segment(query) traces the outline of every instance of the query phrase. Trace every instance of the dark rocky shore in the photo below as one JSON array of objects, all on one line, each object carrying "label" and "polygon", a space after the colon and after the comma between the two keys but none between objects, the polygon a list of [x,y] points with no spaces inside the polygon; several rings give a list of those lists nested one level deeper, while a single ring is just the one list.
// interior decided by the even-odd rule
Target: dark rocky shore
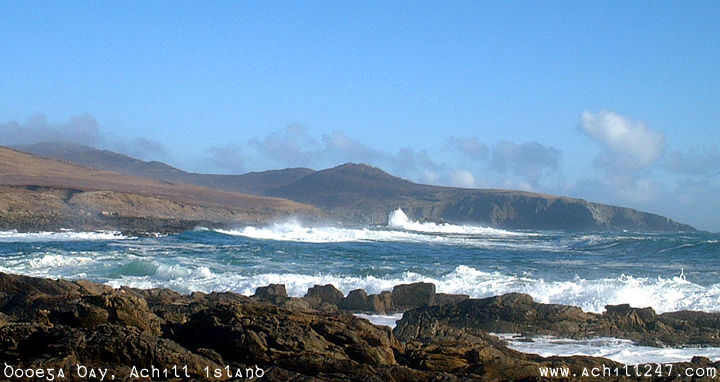
[{"label": "dark rocky shore", "polygon": [[[5,369],[0,379],[18,380],[32,372],[36,380],[46,380],[50,369],[55,375],[62,369],[66,380],[90,379],[121,380],[240,380],[259,379],[271,381],[404,381],[547,380],[540,376],[539,367],[569,367],[577,379],[584,379],[582,371],[600,367],[619,368],[619,376],[599,380],[668,380],[684,374],[685,368],[720,368],[720,363],[696,356],[691,362],[674,364],[673,376],[626,377],[622,364],[605,359],[578,356],[545,358],[515,351],[487,332],[511,332],[581,338],[609,335],[654,345],[720,345],[720,314],[696,312],[655,313],[651,308],[637,309],[622,305],[608,306],[605,314],[587,313],[576,307],[536,303],[528,295],[512,294],[483,299],[435,293],[434,285],[421,283],[394,287],[393,291],[368,296],[364,291],[356,290],[345,296],[331,285],[312,287],[304,298],[288,297],[282,284],[259,288],[252,298],[234,293],[194,293],[186,296],[167,289],[118,289],[85,281],[48,280],[0,273],[0,359]],[[405,312],[394,331],[350,314],[359,311],[379,313]]]}]

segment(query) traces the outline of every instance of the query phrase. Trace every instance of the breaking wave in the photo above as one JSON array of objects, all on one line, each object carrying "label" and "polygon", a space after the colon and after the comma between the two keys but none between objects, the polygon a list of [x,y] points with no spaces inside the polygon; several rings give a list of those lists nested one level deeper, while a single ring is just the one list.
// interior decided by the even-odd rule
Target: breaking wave
[{"label": "breaking wave", "polygon": [[128,239],[129,237],[123,235],[119,232],[113,231],[83,232],[79,232],[68,230],[53,232],[26,232],[21,233],[16,230],[0,231],[0,242],[10,243],[13,242],[44,242],[67,241],[98,241],[113,240]]},{"label": "breaking wave", "polygon": [[254,295],[255,288],[273,283],[284,284],[290,296],[301,297],[314,285],[332,284],[346,294],[351,290],[360,288],[371,294],[392,289],[395,285],[419,282],[430,282],[436,285],[437,293],[468,294],[472,298],[481,298],[512,292],[528,293],[538,302],[579,306],[585,311],[602,312],[609,303],[613,305],[627,303],[634,307],[652,307],[659,313],[684,309],[720,312],[720,283],[706,287],[689,282],[680,276],[667,279],[661,278],[644,278],[621,275],[615,278],[605,278],[590,280],[577,277],[569,281],[548,281],[526,277],[503,274],[498,272],[484,272],[468,266],[459,266],[446,275],[435,278],[412,272],[405,272],[394,277],[358,276],[323,274],[312,275],[288,273],[265,273],[253,275],[242,275],[230,272],[214,272],[207,267],[187,268],[179,265],[161,266],[152,274],[140,276],[128,274],[108,282],[114,286],[127,285],[140,288],[167,287],[184,292],[201,291],[205,292],[230,290],[246,295]]},{"label": "breaking wave", "polygon": [[409,219],[402,209],[399,208],[389,214],[388,223],[388,227],[418,232],[454,234],[475,235],[510,236],[524,235],[526,234],[487,227],[474,226],[470,225],[456,225],[445,223],[423,222],[414,221]]},{"label": "breaking wave", "polygon": [[295,221],[279,223],[264,227],[255,227],[249,226],[241,229],[233,230],[216,229],[215,232],[236,236],[242,236],[255,239],[317,243],[352,242],[375,241],[401,241],[410,242],[441,241],[442,238],[400,231],[364,228],[358,229],[331,227],[306,227]]},{"label": "breaking wave", "polygon": [[532,234],[514,232],[486,227],[463,225],[455,225],[444,223],[421,222],[410,220],[400,208],[390,213],[387,227],[359,228],[348,228],[327,226],[313,227],[304,226],[296,220],[292,220],[263,227],[256,227],[250,226],[235,230],[217,229],[216,232],[236,236],[242,236],[255,239],[304,242],[311,243],[353,242],[381,241],[394,242],[426,242],[450,244],[482,244],[477,238],[499,238],[513,236],[527,236]]},{"label": "breaking wave", "polygon": [[612,338],[597,338],[582,340],[578,340],[543,336],[539,337],[525,338],[510,334],[495,334],[507,342],[509,347],[521,352],[541,355],[545,357],[554,356],[569,356],[580,355],[607,358],[621,363],[630,365],[646,363],[664,363],[687,362],[695,356],[704,356],[714,360],[720,358],[720,347],[686,348],[660,348],[636,345],[631,340]]}]

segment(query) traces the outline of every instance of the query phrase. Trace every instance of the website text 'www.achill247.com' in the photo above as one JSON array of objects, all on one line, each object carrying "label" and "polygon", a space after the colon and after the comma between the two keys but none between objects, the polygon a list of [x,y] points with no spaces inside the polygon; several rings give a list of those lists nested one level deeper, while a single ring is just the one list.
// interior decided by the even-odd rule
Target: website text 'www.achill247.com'
[{"label": "website text 'www.achill247.com'", "polygon": [[596,378],[609,377],[647,378],[668,377],[680,377],[716,379],[718,375],[718,369],[712,366],[702,367],[694,367],[680,368],[673,364],[642,364],[638,365],[633,365],[613,366],[601,365],[597,367],[584,367],[578,370],[573,370],[569,367],[538,367],[540,377],[551,378],[592,377]]}]

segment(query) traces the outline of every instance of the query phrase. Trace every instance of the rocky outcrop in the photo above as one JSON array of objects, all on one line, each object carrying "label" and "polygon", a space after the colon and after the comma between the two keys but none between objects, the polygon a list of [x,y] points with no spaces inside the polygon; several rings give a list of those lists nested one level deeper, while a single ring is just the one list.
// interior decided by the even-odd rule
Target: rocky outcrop
[{"label": "rocky outcrop", "polygon": [[289,298],[284,284],[269,284],[271,285],[256,288],[255,297],[268,300],[274,302],[283,301]]},{"label": "rocky outcrop", "polygon": [[[293,310],[233,293],[220,293],[183,295],[164,289],[142,290],[127,288],[115,289],[87,282],[55,281],[0,273],[0,358],[15,369],[24,368],[64,369],[71,381],[81,379],[69,375],[78,364],[106,368],[115,380],[131,380],[132,367],[140,369],[153,367],[172,370],[174,365],[187,366],[187,372],[196,379],[204,379],[207,370],[224,369],[227,365],[235,378],[237,370],[262,369],[266,380],[286,380],[296,378],[318,378],[322,380],[347,380],[354,376],[392,374],[394,368],[406,369],[397,364],[395,354],[403,354],[403,348],[387,328],[375,326],[352,315]],[[260,294],[281,300],[282,287],[272,286],[261,290]],[[219,379],[230,379],[223,374]]]},{"label": "rocky outcrop", "polygon": [[[307,294],[302,299],[308,302],[310,307],[314,309],[338,309],[358,313],[386,314],[401,313],[405,311],[427,305],[437,305],[461,301],[469,297],[465,295],[459,295],[436,293],[434,284],[420,282],[409,284],[401,284],[394,287],[392,291],[383,291],[377,294],[368,295],[364,290],[360,289],[353,290],[346,296],[332,285],[316,285],[308,290]],[[272,286],[259,288],[255,296],[267,299],[273,299],[268,297],[263,297],[267,293],[264,288],[276,288],[280,286]]]},{"label": "rocky outcrop", "polygon": [[628,339],[649,346],[720,345],[720,313],[680,312],[658,314],[651,308],[633,308],[628,305],[608,305],[604,314],[584,312],[581,308],[563,305],[535,303],[530,295],[515,293],[482,299],[469,299],[453,304],[422,307],[405,313],[395,329],[396,336],[402,340],[431,338],[439,332],[451,333],[455,331],[481,333],[489,332],[502,333],[520,333],[524,335],[544,335],[580,339],[598,337],[612,337]]},{"label": "rocky outcrop", "polygon": [[[195,293],[184,295],[165,289],[142,290],[122,287],[117,289],[84,281],[48,280],[0,273],[0,359],[13,380],[31,380],[16,375],[52,370],[56,377],[61,369],[65,380],[98,380],[101,372],[109,380],[210,380],[325,381],[445,381],[544,380],[538,368],[567,367],[582,380],[581,370],[602,365],[614,368],[623,366],[609,360],[586,357],[557,357],[545,358],[508,349],[499,339],[478,328],[455,326],[447,313],[451,306],[469,306],[480,300],[465,300],[450,305],[432,306],[424,305],[406,313],[398,338],[386,327],[377,326],[347,313],[309,309],[307,300],[287,297],[281,284],[259,288],[254,297],[248,297],[232,293]],[[494,302],[498,306],[527,307],[516,316],[497,318],[509,323],[527,312],[548,309],[559,314],[558,309],[533,306],[522,296],[513,295]],[[619,307],[608,314],[618,315],[617,323],[631,327],[640,319],[644,322],[653,318],[647,310],[632,311]],[[688,320],[695,325],[715,325],[714,317],[708,315],[679,312],[668,317],[677,322]],[[720,363],[697,357],[691,362],[673,365],[676,372],[692,367],[720,368]],[[313,296],[329,306],[328,297],[338,296],[329,286],[310,288]],[[353,291],[339,304],[368,301],[369,296],[361,291]],[[431,309],[438,309],[438,319],[432,324]],[[302,309],[287,308],[286,304],[297,304],[306,303]],[[391,292],[385,292],[388,302],[392,300]],[[636,380],[620,376],[616,380]],[[571,309],[566,316],[578,313]],[[427,290],[421,284],[416,290]]]},{"label": "rocky outcrop", "polygon": [[420,282],[418,283],[398,285],[394,287],[391,296],[392,302],[395,308],[400,311],[403,311],[426,305],[433,305],[435,301],[435,284]]},{"label": "rocky outcrop", "polygon": [[317,309],[321,308],[332,309],[337,309],[337,307],[342,301],[344,297],[343,293],[332,285],[330,283],[325,285],[316,285],[309,289],[303,299],[307,301],[313,309]]}]

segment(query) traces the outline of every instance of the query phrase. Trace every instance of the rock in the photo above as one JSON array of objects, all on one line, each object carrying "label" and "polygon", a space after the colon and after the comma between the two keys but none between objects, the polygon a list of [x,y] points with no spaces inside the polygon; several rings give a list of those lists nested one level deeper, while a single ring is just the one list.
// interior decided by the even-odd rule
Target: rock
[{"label": "rock", "polygon": [[358,289],[350,292],[347,297],[343,299],[340,305],[340,309],[352,312],[360,312],[378,314],[385,314],[394,312],[394,308],[391,297],[391,293],[387,291],[384,291],[379,294],[368,295],[363,289]]},{"label": "rock", "polygon": [[[567,367],[578,373],[602,364],[612,368],[622,368],[620,364],[604,359],[577,356],[545,358],[512,350],[481,328],[522,328],[525,332],[557,330],[587,326],[575,332],[589,334],[591,330],[611,330],[648,336],[662,333],[680,338],[711,338],[710,333],[718,330],[718,315],[699,312],[679,312],[657,315],[652,310],[610,305],[605,314],[586,313],[578,308],[549,304],[536,304],[528,295],[512,294],[479,300],[468,299],[455,303],[431,306],[425,305],[407,312],[394,332],[347,313],[312,310],[308,299],[280,298],[276,304],[269,299],[251,298],[231,292],[183,295],[167,290],[109,289],[86,282],[55,281],[0,273],[0,359],[16,368],[63,368],[69,373],[77,364],[106,368],[115,381],[137,380],[130,377],[131,367],[169,369],[176,365],[187,365],[191,380],[205,379],[205,368],[224,370],[219,380],[245,380],[234,372],[262,368],[266,381],[446,381],[543,380],[538,371],[540,367]],[[392,308],[392,294],[388,292],[368,296],[363,290],[355,290],[339,303],[349,308],[362,305],[377,310]],[[673,364],[673,372],[683,373],[686,368],[719,368],[720,363],[696,356],[691,362]],[[319,304],[329,306],[339,291],[317,286],[308,293]],[[257,295],[282,296],[280,287],[270,287]],[[225,370],[233,370],[233,377],[224,376]]]},{"label": "rock", "polygon": [[436,293],[434,303],[435,305],[454,304],[464,300],[469,299],[469,295],[461,294],[454,294]]},{"label": "rock", "polygon": [[342,292],[330,284],[325,285],[316,285],[309,289],[305,296],[303,298],[309,302],[312,308],[320,308],[324,303],[335,307],[339,306],[342,301],[344,296]]},{"label": "rock", "polygon": [[392,299],[392,293],[388,291],[384,291],[379,294],[375,294],[368,296],[369,303],[372,310],[371,311],[378,314],[385,314],[394,313],[396,310],[393,304]]},{"label": "rock", "polygon": [[420,282],[418,283],[397,285],[393,288],[392,295],[392,302],[395,308],[396,309],[402,311],[419,307],[425,305],[432,305],[435,300],[435,284]]},{"label": "rock", "polygon": [[109,285],[93,283],[85,280],[80,280],[73,282],[80,287],[82,292],[88,294],[93,294],[97,295],[110,292],[114,289]]},{"label": "rock", "polygon": [[362,289],[357,289],[349,292],[349,294],[341,302],[339,307],[344,310],[355,312],[369,312],[373,311],[373,310],[368,300],[368,296],[366,292]]},{"label": "rock", "polygon": [[312,309],[308,301],[301,298],[291,297],[282,301],[279,305],[286,309],[293,310],[307,311]]},{"label": "rock", "polygon": [[628,305],[606,306],[607,311],[602,314],[584,312],[580,308],[556,304],[542,304],[534,302],[531,296],[517,293],[480,299],[469,299],[447,305],[425,306],[405,313],[394,330],[395,336],[405,341],[412,339],[426,340],[438,333],[468,332],[477,334],[482,332],[509,333],[521,333],[525,335],[548,335],[567,338],[615,337],[633,340],[643,344],[655,346],[706,345],[720,346],[720,314],[696,312],[692,314],[677,312],[658,315],[650,308],[633,308]]},{"label": "rock", "polygon": [[254,297],[263,299],[275,302],[283,301],[288,298],[287,292],[284,284],[272,284],[262,287],[258,287],[255,292]]},{"label": "rock", "polygon": [[401,346],[390,332],[349,315],[331,316],[319,315],[315,312],[295,312],[271,305],[218,305],[194,314],[186,323],[172,328],[173,339],[190,350],[203,348],[215,350],[223,359],[252,364],[270,364],[304,373],[332,372],[339,362],[348,367],[358,367],[357,363],[379,366],[395,364],[394,349]]}]

